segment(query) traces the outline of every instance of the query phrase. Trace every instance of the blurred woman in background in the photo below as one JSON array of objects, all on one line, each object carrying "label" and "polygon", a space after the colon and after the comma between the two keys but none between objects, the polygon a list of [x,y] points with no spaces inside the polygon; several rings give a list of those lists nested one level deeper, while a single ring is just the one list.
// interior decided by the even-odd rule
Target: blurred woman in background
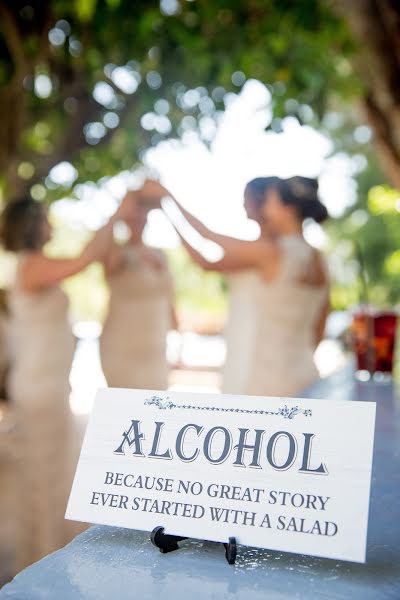
[{"label": "blurred woman in background", "polygon": [[147,247],[142,239],[150,210],[161,207],[158,199],[153,203],[142,196],[141,191],[131,191],[125,196],[126,204],[124,212],[124,221],[129,230],[129,241],[122,246],[115,243],[104,258],[103,264],[110,291],[109,309],[100,340],[101,362],[107,382],[110,387],[119,387],[162,390],[166,389],[168,373],[166,350],[167,335],[168,331],[177,327],[173,296],[173,283],[165,255],[161,250]]},{"label": "blurred woman in background", "polygon": [[[304,219],[311,218],[320,223],[327,218],[327,210],[318,198],[318,181],[302,177],[294,177],[287,180],[275,180],[266,190],[260,206],[260,213],[266,232],[254,241],[246,241],[214,233],[173,199],[176,205],[186,220],[200,235],[220,245],[225,255],[217,262],[209,262],[191,246],[180,230],[176,227],[184,246],[195,261],[203,268],[223,272],[248,269],[254,270],[256,275],[247,283],[251,297],[248,313],[253,323],[254,336],[250,348],[244,347],[242,357],[244,378],[237,387],[229,390],[233,393],[276,396],[290,396],[298,394],[319,376],[312,356],[322,337],[329,306],[329,284],[327,271],[321,254],[307,243],[303,237],[302,228]],[[159,184],[158,196],[169,195],[168,191]],[[157,184],[152,182],[153,189],[148,192],[156,193]],[[238,354],[240,351],[240,339],[236,341]]]},{"label": "blurred woman in background", "polygon": [[39,203],[27,198],[7,204],[2,216],[1,235],[4,248],[17,254],[17,267],[15,281],[9,295],[13,358],[8,384],[8,391],[16,412],[18,468],[16,474],[17,571],[65,544],[74,534],[72,523],[63,520],[75,464],[74,440],[69,403],[69,376],[74,350],[74,339],[67,314],[68,304],[66,296],[59,286],[64,279],[80,271],[103,256],[112,241],[113,219],[93,237],[78,257],[67,259],[56,259],[45,256],[43,248],[53,235],[45,207]]},{"label": "blurred woman in background", "polygon": [[[250,364],[251,350],[254,345],[256,331],[255,312],[252,305],[254,285],[259,273],[254,267],[244,268],[227,265],[220,265],[217,269],[227,277],[229,289],[227,321],[224,328],[224,335],[226,346],[226,357],[224,363],[222,377],[222,393],[245,393]],[[259,237],[268,239],[271,235],[262,212],[267,191],[279,182],[279,177],[258,177],[247,183],[244,192],[244,209],[248,219],[256,222],[259,226],[260,232]],[[156,181],[147,179],[141,193],[150,197],[159,198],[160,194],[169,195],[168,191]],[[205,269],[214,271],[215,263],[206,260],[200,253],[195,253],[196,262]],[[201,224],[202,229],[201,235],[208,239],[213,239],[216,234]],[[219,236],[220,240],[227,236]]]},{"label": "blurred woman in background", "polygon": [[[229,290],[228,303],[228,313],[227,320],[224,330],[224,335],[226,346],[226,356],[222,373],[222,392],[240,394],[245,393],[247,379],[251,367],[250,362],[251,352],[256,334],[256,327],[255,312],[252,305],[253,299],[253,289],[258,276],[257,269],[251,268],[221,270],[227,277]],[[267,239],[271,236],[262,213],[262,209],[267,190],[278,183],[278,177],[258,177],[247,183],[244,192],[244,208],[248,219],[254,221],[259,225],[260,231],[259,237]],[[201,265],[207,269],[213,264],[207,261]]]},{"label": "blurred woman in background", "polygon": [[[250,366],[249,361],[255,336],[255,314],[252,308],[252,291],[257,272],[254,268],[226,268],[222,266],[220,270],[227,278],[229,289],[227,321],[224,328],[224,334],[226,345],[226,357],[224,363],[222,377],[222,393],[244,393],[245,384]],[[262,211],[267,190],[280,180],[276,177],[260,177],[252,180],[246,184],[244,192],[244,209],[248,219],[256,222],[260,229],[260,237],[268,238],[271,234],[268,230]],[[157,181],[147,180],[144,185],[141,193],[149,198],[159,198],[162,191]],[[213,268],[214,264],[199,255],[200,265],[206,269]],[[209,239],[213,237],[213,233],[203,226],[203,236]],[[163,188],[164,194],[168,194],[167,190]]]}]

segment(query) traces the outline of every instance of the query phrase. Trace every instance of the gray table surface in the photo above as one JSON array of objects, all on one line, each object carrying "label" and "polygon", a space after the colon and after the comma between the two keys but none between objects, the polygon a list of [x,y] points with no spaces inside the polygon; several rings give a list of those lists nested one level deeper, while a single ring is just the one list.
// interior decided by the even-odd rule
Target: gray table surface
[{"label": "gray table surface", "polygon": [[179,551],[162,556],[150,543],[148,534],[131,530],[101,526],[92,527],[64,548],[24,570],[0,591],[0,599],[37,600],[48,599],[67,600],[94,600],[131,598],[138,597],[144,600],[160,597],[167,599],[223,599],[229,595],[240,600],[309,598],[362,600],[400,599],[400,390],[389,383],[360,383],[355,381],[350,367],[316,384],[303,393],[303,397],[329,399],[377,401],[377,415],[369,522],[367,560],[366,565],[282,553],[240,546],[236,566],[230,566],[225,562],[222,545],[196,541],[183,542]]}]

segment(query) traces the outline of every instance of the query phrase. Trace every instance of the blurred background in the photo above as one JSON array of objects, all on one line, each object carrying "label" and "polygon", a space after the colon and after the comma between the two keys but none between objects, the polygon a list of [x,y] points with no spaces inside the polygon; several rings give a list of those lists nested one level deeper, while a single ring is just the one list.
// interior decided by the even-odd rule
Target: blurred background
[{"label": "blurred background", "polygon": [[[45,250],[49,256],[75,256],[97,228],[109,218],[128,188],[138,189],[146,176],[158,176],[185,206],[216,231],[250,240],[257,234],[256,225],[247,220],[242,204],[245,182],[260,175],[319,177],[321,198],[333,218],[322,227],[314,222],[304,222],[305,238],[327,256],[332,279],[331,310],[325,337],[316,352],[316,361],[321,375],[328,375],[347,361],[347,333],[351,307],[365,301],[381,309],[394,308],[400,301],[400,21],[400,10],[395,0],[134,0],[59,0],[0,2],[0,202],[2,206],[23,194],[50,206],[50,216],[58,234]],[[171,389],[218,391],[225,354],[223,331],[227,308],[227,283],[222,275],[200,271],[190,260],[161,211],[152,211],[145,234],[148,244],[166,249],[175,281],[180,330],[168,334],[168,356],[172,366],[170,382]],[[62,284],[71,302],[71,316],[78,342],[71,374],[71,409],[83,422],[92,405],[96,389],[105,384],[98,355],[98,339],[107,309],[108,293],[100,265],[95,264]],[[0,285],[5,291],[13,278],[16,258],[0,249]],[[0,411],[0,425],[6,433],[11,409],[5,403]],[[115,233],[124,239],[123,226]]]},{"label": "blurred background", "polygon": [[[370,301],[381,306],[397,303],[400,289],[400,196],[394,187],[400,184],[399,66],[400,62],[399,15],[394,2],[301,0],[296,2],[164,0],[160,2],[80,0],[76,2],[1,2],[0,103],[3,125],[0,132],[0,202],[25,193],[44,203],[51,203],[51,217],[59,233],[48,249],[49,254],[75,256],[93,230],[105,221],[128,188],[138,186],[146,174],[158,174],[179,199],[208,224],[223,233],[251,239],[255,225],[246,219],[241,200],[245,182],[258,175],[290,176],[296,174],[319,177],[321,196],[334,220],[323,228],[313,223],[304,226],[307,240],[328,254],[333,283],[331,297],[333,314],[328,322],[328,337],[340,338],[348,322],[346,310],[361,299],[360,261],[355,242],[362,254]],[[177,300],[183,340],[171,335],[169,342],[171,360],[189,367],[218,369],[224,358],[222,332],[226,310],[226,284],[220,275],[202,272],[190,262],[161,212],[153,211],[146,234],[149,244],[166,247],[177,285]],[[65,284],[71,303],[76,335],[81,339],[72,375],[73,409],[87,412],[93,392],[101,380],[95,344],[107,306],[107,292],[100,266],[94,265]],[[324,342],[316,361],[323,375],[328,373],[342,361],[339,345]],[[6,288],[13,276],[14,258],[0,253],[0,285]],[[206,380],[213,389],[219,384],[212,375]],[[92,367],[88,378],[88,359]]]}]

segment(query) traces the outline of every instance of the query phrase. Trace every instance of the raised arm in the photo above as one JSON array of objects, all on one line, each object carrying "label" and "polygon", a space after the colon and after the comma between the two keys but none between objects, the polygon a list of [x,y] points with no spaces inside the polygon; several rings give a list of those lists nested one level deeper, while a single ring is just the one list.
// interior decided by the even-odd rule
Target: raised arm
[{"label": "raised arm", "polygon": [[154,198],[170,197],[186,220],[201,236],[218,244],[224,250],[224,255],[222,259],[215,262],[209,261],[190,245],[170,216],[166,211],[165,214],[176,230],[181,239],[183,244],[196,263],[206,270],[213,270],[223,272],[238,270],[248,268],[260,268],[266,263],[271,263],[278,259],[279,252],[275,244],[265,239],[261,239],[253,241],[241,240],[233,237],[220,234],[212,231],[183,207],[169,191],[158,182],[153,180],[146,180],[141,192],[143,195]]},{"label": "raised arm", "polygon": [[236,246],[236,243],[243,241],[226,235],[220,234],[210,229],[203,223],[186,209],[172,196],[170,196],[179,210],[189,224],[203,237],[216,243],[225,249],[231,247]]},{"label": "raised arm", "polygon": [[222,273],[226,273],[251,268],[260,268],[264,260],[268,259],[268,255],[272,249],[265,247],[261,247],[258,241],[252,242],[243,242],[242,253],[235,253],[226,251],[223,257],[215,262],[207,259],[188,242],[178,229],[176,229],[183,245],[195,263],[203,269],[207,271],[214,271]]},{"label": "raised arm", "polygon": [[93,237],[85,247],[79,256],[73,258],[57,259],[46,257],[41,252],[31,253],[24,258],[19,270],[19,284],[25,291],[32,292],[50,286],[54,285],[86,268],[92,262],[98,260],[103,260],[107,252],[113,246],[113,227],[115,222],[122,217],[123,207],[122,205],[111,218],[107,224],[95,233]]}]

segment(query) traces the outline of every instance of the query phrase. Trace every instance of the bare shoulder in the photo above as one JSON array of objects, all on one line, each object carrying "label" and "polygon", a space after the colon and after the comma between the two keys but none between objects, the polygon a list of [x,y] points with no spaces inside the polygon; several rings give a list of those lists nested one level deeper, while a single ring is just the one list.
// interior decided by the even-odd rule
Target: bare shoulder
[{"label": "bare shoulder", "polygon": [[282,249],[278,241],[271,237],[272,238],[261,238],[255,242],[256,246],[257,252],[260,258],[260,263],[262,264],[266,263],[271,264],[271,262],[279,261],[282,253]]},{"label": "bare shoulder", "polygon": [[46,267],[53,259],[49,257],[46,257],[43,253],[39,252],[27,252],[20,256],[18,263],[17,270],[17,278],[23,278],[29,273],[33,270],[41,269]]},{"label": "bare shoulder", "polygon": [[52,265],[54,259],[47,257],[42,252],[26,252],[19,256],[15,277],[15,281],[16,287],[26,292],[31,292],[37,287],[35,283],[42,273],[48,272]]}]

